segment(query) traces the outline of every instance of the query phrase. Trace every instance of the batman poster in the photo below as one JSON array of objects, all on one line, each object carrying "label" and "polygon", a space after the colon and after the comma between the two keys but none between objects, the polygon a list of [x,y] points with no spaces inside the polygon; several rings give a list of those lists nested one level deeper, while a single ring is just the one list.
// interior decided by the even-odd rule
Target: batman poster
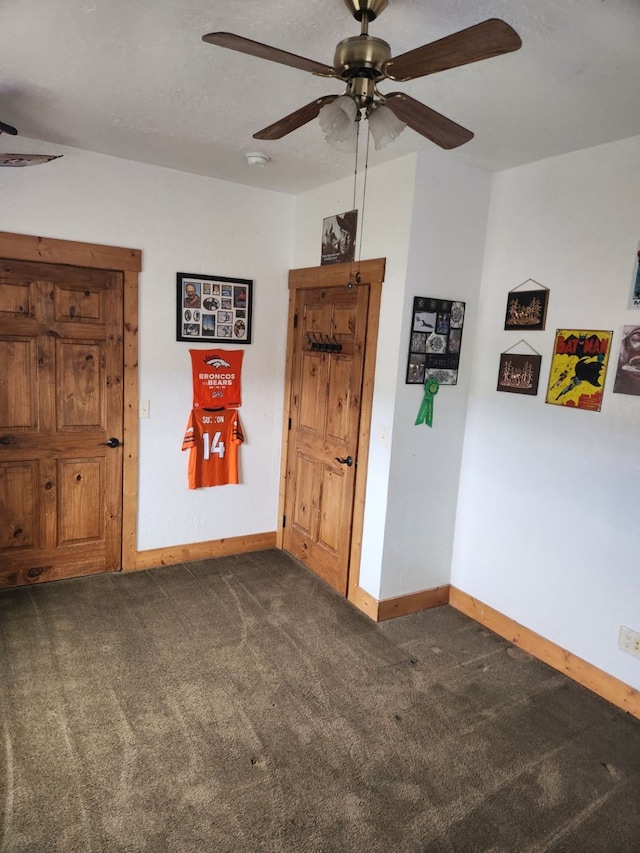
[{"label": "batman poster", "polygon": [[613,331],[572,330],[560,329],[556,331],[546,398],[546,402],[551,404],[600,412]]}]

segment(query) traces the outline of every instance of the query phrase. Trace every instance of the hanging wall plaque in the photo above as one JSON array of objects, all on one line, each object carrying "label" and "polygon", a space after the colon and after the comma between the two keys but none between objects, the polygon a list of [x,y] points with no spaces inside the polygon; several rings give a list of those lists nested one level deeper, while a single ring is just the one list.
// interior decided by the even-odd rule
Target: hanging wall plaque
[{"label": "hanging wall plaque", "polygon": [[[506,392],[537,396],[541,363],[541,355],[534,350],[526,341],[522,340],[500,355],[500,361],[497,390]],[[523,354],[513,352],[514,349],[521,345],[528,347],[532,352]]]},{"label": "hanging wall plaque", "polygon": [[546,402],[552,404],[595,411],[600,411],[612,336],[612,331],[575,330],[558,329],[556,333],[548,383]]},{"label": "hanging wall plaque", "polygon": [[504,330],[544,330],[545,326],[549,293],[549,289],[532,279],[529,279],[511,290],[508,295]]},{"label": "hanging wall plaque", "polygon": [[434,378],[438,380],[439,385],[457,385],[458,372],[465,308],[465,302],[415,296],[413,304],[406,383],[424,385],[427,378]]}]

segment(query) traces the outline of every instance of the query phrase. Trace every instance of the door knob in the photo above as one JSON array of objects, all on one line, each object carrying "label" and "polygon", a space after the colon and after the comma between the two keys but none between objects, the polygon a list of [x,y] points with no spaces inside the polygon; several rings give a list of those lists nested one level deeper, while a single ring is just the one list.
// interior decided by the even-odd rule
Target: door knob
[{"label": "door knob", "polygon": [[118,439],[114,437],[110,437],[106,442],[102,443],[101,444],[105,445],[111,448],[117,448],[120,444],[120,443]]},{"label": "door knob", "polygon": [[349,455],[348,457],[342,458],[338,457],[334,457],[335,461],[336,461],[341,464],[346,465],[350,468],[353,464],[353,460],[351,456]]}]

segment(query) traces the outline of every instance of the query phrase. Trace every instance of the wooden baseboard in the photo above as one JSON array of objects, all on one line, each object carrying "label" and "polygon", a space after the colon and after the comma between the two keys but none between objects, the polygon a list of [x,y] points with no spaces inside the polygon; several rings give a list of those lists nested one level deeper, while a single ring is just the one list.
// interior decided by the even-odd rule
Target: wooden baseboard
[{"label": "wooden baseboard", "polygon": [[388,599],[384,599],[379,601],[360,587],[356,587],[354,596],[350,599],[354,605],[374,621],[379,622],[447,604],[449,600],[449,585],[445,585],[438,587]]},{"label": "wooden baseboard", "polygon": [[453,607],[507,640],[580,684],[621,709],[640,719],[640,691],[628,685],[578,657],[455,587],[450,587],[449,604]]},{"label": "wooden baseboard", "polygon": [[449,603],[449,584],[434,588],[393,598],[380,600],[378,608],[378,621],[384,621],[389,619],[411,614]]},{"label": "wooden baseboard", "polygon": [[124,567],[124,571],[134,571],[186,562],[274,548],[276,544],[276,531],[271,532],[235,537],[164,548],[154,549],[136,552],[133,565]]},{"label": "wooden baseboard", "polygon": [[379,601],[361,587],[356,586],[353,593],[349,595],[349,601],[371,619],[376,622],[378,621],[378,611]]}]

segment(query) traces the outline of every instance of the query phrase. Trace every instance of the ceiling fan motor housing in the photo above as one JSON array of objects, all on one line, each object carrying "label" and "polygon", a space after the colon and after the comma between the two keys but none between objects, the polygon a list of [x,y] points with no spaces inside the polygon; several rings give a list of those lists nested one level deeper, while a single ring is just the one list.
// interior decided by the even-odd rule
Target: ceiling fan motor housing
[{"label": "ceiling fan motor housing", "polygon": [[374,21],[376,17],[382,13],[387,6],[388,0],[345,0],[346,5],[356,20],[360,22],[365,17],[370,21]]},{"label": "ceiling fan motor housing", "polygon": [[364,76],[376,79],[384,78],[383,65],[392,58],[389,44],[381,39],[366,35],[362,35],[342,40],[337,46],[334,58],[334,67],[339,73],[341,78],[347,80],[357,76]]}]

